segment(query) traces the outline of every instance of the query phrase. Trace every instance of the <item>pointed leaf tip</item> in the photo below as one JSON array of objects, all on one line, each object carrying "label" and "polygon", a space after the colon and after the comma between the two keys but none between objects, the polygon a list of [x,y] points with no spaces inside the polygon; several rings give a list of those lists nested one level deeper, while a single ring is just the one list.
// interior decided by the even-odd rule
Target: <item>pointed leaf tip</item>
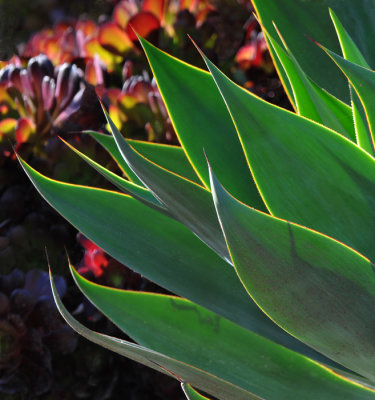
[{"label": "pointed leaf tip", "polygon": [[191,385],[185,382],[182,382],[181,385],[183,391],[188,400],[208,400],[210,399],[206,397],[197,392]]},{"label": "pointed leaf tip", "polygon": [[206,57],[201,49],[191,36],[188,33],[188,36],[191,41],[201,56],[205,59]]}]

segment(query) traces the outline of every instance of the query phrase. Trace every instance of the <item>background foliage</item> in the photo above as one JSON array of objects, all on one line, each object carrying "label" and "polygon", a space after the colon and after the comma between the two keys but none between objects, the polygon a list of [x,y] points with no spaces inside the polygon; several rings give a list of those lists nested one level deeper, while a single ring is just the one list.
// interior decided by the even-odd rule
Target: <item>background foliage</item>
[{"label": "background foliage", "polygon": [[195,64],[202,63],[187,36],[191,35],[207,53],[238,82],[269,101],[290,107],[277,78],[258,25],[251,13],[251,6],[245,1],[171,1],[160,7],[161,2],[109,1],[4,1],[0,2],[0,199],[0,262],[2,266],[0,281],[0,394],[10,399],[91,399],[122,398],[130,393],[134,399],[149,398],[177,399],[183,396],[175,383],[125,359],[109,354],[77,337],[58,316],[47,283],[45,249],[46,246],[55,272],[60,274],[57,281],[60,292],[69,308],[79,320],[92,328],[121,336],[120,332],[103,318],[72,286],[66,271],[65,247],[81,274],[98,283],[135,290],[165,291],[113,259],[69,225],[48,206],[33,189],[16,162],[11,146],[32,166],[54,178],[109,188],[110,184],[82,164],[62,142],[59,136],[116,173],[120,169],[90,136],[76,133],[85,129],[106,130],[106,122],[101,113],[95,92],[99,94],[125,137],[163,143],[177,144],[174,131],[146,61],[128,26],[129,18],[134,26],[144,26],[146,30],[141,33],[158,46]]}]

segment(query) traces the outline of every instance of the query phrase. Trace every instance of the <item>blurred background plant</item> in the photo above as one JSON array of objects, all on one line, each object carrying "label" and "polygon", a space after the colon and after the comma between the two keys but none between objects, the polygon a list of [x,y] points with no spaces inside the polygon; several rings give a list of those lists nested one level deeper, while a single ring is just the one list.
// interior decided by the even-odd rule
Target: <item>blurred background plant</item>
[{"label": "blurred background plant", "polygon": [[[59,136],[108,168],[117,171],[118,167],[100,146],[88,135],[80,135],[79,131],[89,129],[106,132],[106,126],[96,95],[100,96],[123,135],[129,138],[163,143],[178,144],[173,127],[133,29],[159,47],[195,65],[203,64],[187,35],[192,37],[211,59],[240,84],[269,101],[285,107],[290,107],[274,69],[260,28],[252,13],[252,5],[242,0],[104,0],[88,1],[0,0],[0,266],[0,394],[10,399],[116,399],[132,393],[133,399],[183,399],[179,386],[174,381],[78,339],[57,315],[47,286],[45,246],[48,251],[54,271],[60,275],[60,289],[68,308],[88,326],[110,334],[115,330],[69,283],[64,245],[81,274],[96,282],[112,286],[136,290],[163,291],[156,286],[107,255],[98,247],[78,233],[40,198],[16,162],[12,147],[31,165],[52,178],[88,185],[108,187],[108,183],[81,162],[60,140]],[[34,379],[37,372],[43,379]]]}]

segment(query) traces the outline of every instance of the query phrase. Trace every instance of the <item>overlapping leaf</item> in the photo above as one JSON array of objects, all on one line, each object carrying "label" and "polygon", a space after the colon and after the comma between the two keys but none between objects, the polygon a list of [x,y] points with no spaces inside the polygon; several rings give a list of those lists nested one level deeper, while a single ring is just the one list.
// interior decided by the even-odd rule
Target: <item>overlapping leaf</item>
[{"label": "overlapping leaf", "polygon": [[255,179],[270,212],[276,216],[316,230],[343,242],[371,259],[375,259],[375,248],[373,244],[373,229],[375,221],[375,160],[365,152],[344,137],[321,125],[263,101],[235,84],[219,71],[206,57],[206,62],[227,105],[237,129]]},{"label": "overlapping leaf", "polygon": [[169,215],[163,204],[159,202],[147,188],[140,186],[117,175],[94,161],[79,151],[67,142],[65,140],[61,139],[66,145],[85,161],[91,166],[95,169],[103,176],[119,189],[125,193],[133,197],[144,204],[156,210],[165,215]]},{"label": "overlapping leaf", "polygon": [[[364,110],[360,99],[351,84],[350,87],[351,99],[358,144],[372,155],[374,155],[374,148],[372,135],[371,135],[367,121],[366,114]],[[357,64],[365,68],[370,68],[362,54],[334,12],[330,9],[330,14],[336,30],[344,57],[347,60]]]},{"label": "overlapping leaf", "polygon": [[180,142],[198,175],[208,188],[209,181],[203,149],[211,159],[219,177],[236,195],[242,201],[258,209],[265,210],[265,206],[259,194],[248,167],[237,135],[229,114],[222,99],[216,95],[214,83],[207,73],[172,57],[156,48],[145,40],[140,38],[154,74],[155,78]]},{"label": "overlapping leaf", "polygon": [[216,215],[214,207],[212,203],[210,193],[207,189],[173,173],[149,161],[138,153],[128,144],[112,121],[103,107],[107,120],[119,150],[124,159],[132,170],[144,184],[165,207],[168,211],[170,216],[184,224],[190,229],[205,243],[224,259],[230,263],[230,260],[225,243]]},{"label": "overlapping leaf", "polygon": [[209,400],[208,398],[198,393],[190,384],[186,383],[182,383],[181,385],[184,392],[188,400]]},{"label": "overlapping leaf", "polygon": [[118,193],[97,189],[67,184],[49,179],[38,173],[25,163],[21,161],[26,172],[42,196],[79,230],[103,249],[121,262],[160,285],[175,293],[211,310],[256,333],[310,357],[330,365],[330,361],[293,338],[269,320],[249,298],[239,281],[234,270],[185,227],[179,223],[141,204],[128,196]]},{"label": "overlapping leaf", "polygon": [[375,344],[374,340],[375,324],[375,276],[372,263],[355,251],[326,236],[291,223],[268,215],[243,205],[227,193],[212,173],[212,189],[216,207],[223,229],[233,262],[243,284],[256,303],[279,325],[293,335],[334,360],[375,382]]},{"label": "overlapping leaf", "polygon": [[[109,318],[122,330],[132,337],[139,344],[208,373],[243,389],[257,396],[271,400],[289,399],[295,396],[307,399],[324,398],[328,399],[375,398],[375,392],[367,390],[340,378],[302,356],[264,339],[213,313],[187,300],[165,295],[118,290],[97,285],[86,280],[73,270],[73,274],[77,284],[84,294]],[[206,387],[198,386],[207,391]]]},{"label": "overlapping leaf", "polygon": [[356,141],[354,128],[352,111],[350,107],[319,87],[307,77],[297,61],[284,42],[285,51],[271,35],[266,32],[266,36],[282,65],[290,83],[298,113],[303,116],[309,118],[330,128],[342,134],[351,140]]},{"label": "overlapping leaf", "polygon": [[359,114],[362,106],[365,111],[365,115],[368,124],[369,132],[362,135],[368,134],[368,137],[362,137],[361,145],[374,156],[375,152],[374,137],[375,127],[375,114],[374,110],[375,102],[373,94],[375,87],[375,72],[367,68],[345,59],[328,49],[323,48],[326,52],[335,62],[346,76],[359,98],[362,105],[355,103]]},{"label": "overlapping leaf", "polygon": [[85,131],[84,133],[91,135],[101,146],[107,150],[107,151],[116,162],[121,169],[129,180],[138,185],[143,187],[143,184],[137,177],[126,163],[117,147],[114,139],[112,136],[93,131]]},{"label": "overlapping leaf", "polygon": [[220,379],[210,374],[162,354],[142,346],[120,339],[95,332],[87,328],[72,317],[63,304],[59,296],[52,279],[51,279],[53,295],[58,308],[65,320],[74,330],[87,339],[107,349],[117,353],[170,376],[174,378],[179,377],[193,383],[195,386],[205,388],[206,391],[213,393],[221,400],[227,400],[234,398],[241,400],[262,400],[258,397],[256,397],[242,389]]},{"label": "overlapping leaf", "polygon": [[[189,180],[201,185],[201,183],[193,168],[191,166],[182,148],[178,146],[158,144],[160,143],[144,142],[135,140],[127,139],[128,143],[138,152],[146,158],[156,164]],[[90,131],[85,131],[90,135],[107,150],[127,176],[136,184],[143,185],[129,167],[123,158],[117,146],[113,136],[103,134],[98,132]]]},{"label": "overlapping leaf", "polygon": [[[311,38],[321,43],[333,51],[338,52],[340,48],[335,31],[330,20],[328,9],[330,7],[334,10],[353,39],[360,47],[362,53],[367,61],[371,66],[375,66],[375,48],[373,44],[373,38],[375,34],[375,27],[373,22],[375,18],[375,9],[372,1],[364,0],[321,0],[317,1],[295,0],[252,0],[262,23],[271,34],[275,34],[273,26],[273,21],[287,39],[292,52],[296,57],[303,69],[319,86],[324,88],[342,100],[349,102],[349,94],[346,80],[338,74],[337,68],[325,55],[320,52],[310,39]],[[354,22],[360,20],[360,25]]]}]

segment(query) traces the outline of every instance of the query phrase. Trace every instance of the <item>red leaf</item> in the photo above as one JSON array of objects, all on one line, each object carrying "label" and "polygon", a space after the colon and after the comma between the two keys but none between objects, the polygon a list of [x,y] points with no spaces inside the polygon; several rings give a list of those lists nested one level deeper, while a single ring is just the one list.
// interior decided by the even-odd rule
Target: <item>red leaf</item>
[{"label": "red leaf", "polygon": [[30,119],[25,117],[22,117],[18,120],[15,132],[15,138],[17,142],[18,145],[27,142],[32,134],[35,133],[35,125]]},{"label": "red leaf", "polygon": [[257,67],[261,65],[263,59],[262,52],[261,43],[255,40],[254,40],[246,44],[239,49],[236,55],[235,59],[239,66],[243,69],[247,69],[253,66]]},{"label": "red leaf", "polygon": [[142,11],[146,11],[150,12],[156,16],[161,23],[165,22],[164,21],[165,14],[166,4],[165,0],[144,0],[144,1],[142,5]]},{"label": "red leaf", "polygon": [[[160,28],[160,23],[158,19],[155,15],[150,12],[141,12],[136,15],[130,19],[128,25],[126,29],[128,36],[133,42],[137,42],[138,39],[135,33],[136,31],[141,37],[146,37],[152,32]],[[134,33],[133,28],[135,31]]]},{"label": "red leaf", "polygon": [[118,54],[123,55],[134,46],[127,33],[123,30],[117,25],[113,22],[108,22],[101,27],[99,33],[98,39],[100,44],[106,49],[114,53]]},{"label": "red leaf", "polygon": [[138,12],[138,8],[134,2],[125,1],[121,1],[114,9],[113,14],[113,19],[117,24],[119,26],[124,29],[126,28],[130,18]]}]

